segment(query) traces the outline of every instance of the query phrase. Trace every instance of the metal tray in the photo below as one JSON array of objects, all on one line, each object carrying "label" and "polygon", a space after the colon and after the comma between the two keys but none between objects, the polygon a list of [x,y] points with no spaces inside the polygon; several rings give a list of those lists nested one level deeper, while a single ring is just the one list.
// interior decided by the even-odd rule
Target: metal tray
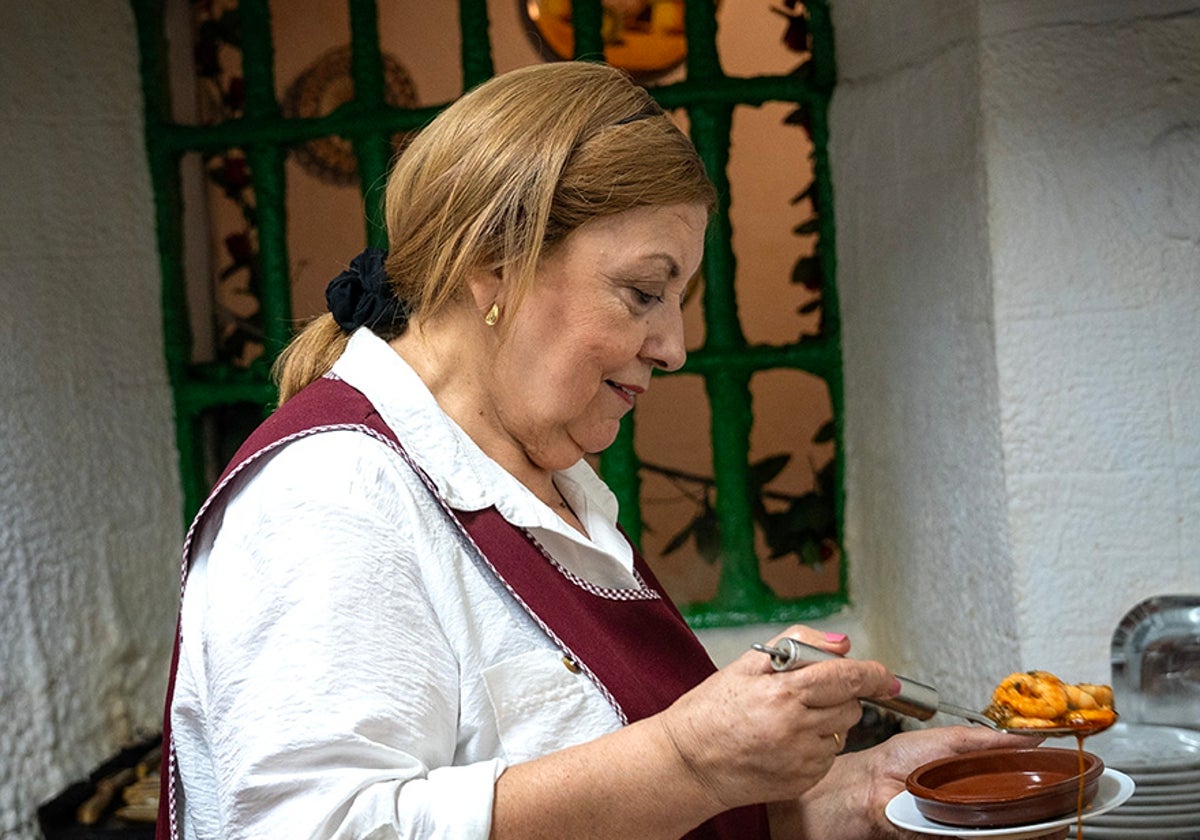
[{"label": "metal tray", "polygon": [[1112,638],[1111,663],[1115,705],[1123,720],[1128,722],[1179,726],[1200,729],[1200,595],[1160,595],[1138,603],[1119,623]]}]

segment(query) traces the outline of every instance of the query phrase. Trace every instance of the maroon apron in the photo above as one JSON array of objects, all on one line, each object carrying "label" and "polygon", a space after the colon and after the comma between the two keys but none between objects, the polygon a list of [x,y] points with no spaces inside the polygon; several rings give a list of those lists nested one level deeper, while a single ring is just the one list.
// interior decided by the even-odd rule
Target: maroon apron
[{"label": "maroon apron", "polygon": [[[527,614],[546,632],[570,664],[593,680],[625,724],[656,714],[715,671],[715,666],[636,549],[633,566],[642,586],[637,589],[605,589],[590,584],[562,569],[525,530],[512,525],[494,508],[472,511],[451,510],[429,479],[409,457],[394,434],[363,394],[336,377],[327,376],[307,386],[278,409],[249,437],[230,462],[189,529],[183,548],[183,580],[191,561],[192,544],[214,502],[222,497],[232,478],[267,453],[292,440],[322,431],[356,430],[386,441],[411,465],[447,513],[469,537],[482,559]],[[175,758],[170,732],[170,713],[179,653],[178,626],[166,698],[163,729],[164,760],[155,840],[173,840],[178,837],[174,797]],[[741,807],[718,815],[685,835],[688,840],[768,840],[769,832],[765,805]]]}]

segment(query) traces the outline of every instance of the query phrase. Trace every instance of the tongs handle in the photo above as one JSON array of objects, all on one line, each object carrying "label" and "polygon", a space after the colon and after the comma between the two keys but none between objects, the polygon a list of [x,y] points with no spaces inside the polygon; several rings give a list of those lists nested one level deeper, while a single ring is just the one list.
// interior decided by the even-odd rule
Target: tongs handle
[{"label": "tongs handle", "polygon": [[[923,721],[930,720],[939,709],[939,695],[935,688],[901,676],[896,676],[901,685],[901,692],[888,700],[864,699],[865,702]],[[753,649],[770,655],[772,667],[777,671],[796,670],[817,662],[844,658],[786,636],[773,646],[754,644]]]}]

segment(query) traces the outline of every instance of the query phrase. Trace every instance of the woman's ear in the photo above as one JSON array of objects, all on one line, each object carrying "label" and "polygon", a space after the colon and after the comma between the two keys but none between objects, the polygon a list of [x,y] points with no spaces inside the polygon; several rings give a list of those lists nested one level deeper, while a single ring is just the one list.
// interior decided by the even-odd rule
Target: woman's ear
[{"label": "woman's ear", "polygon": [[499,304],[503,308],[501,300],[503,289],[503,273],[500,267],[493,268],[482,268],[473,272],[466,282],[472,298],[472,302],[482,318],[490,310],[493,305]]}]

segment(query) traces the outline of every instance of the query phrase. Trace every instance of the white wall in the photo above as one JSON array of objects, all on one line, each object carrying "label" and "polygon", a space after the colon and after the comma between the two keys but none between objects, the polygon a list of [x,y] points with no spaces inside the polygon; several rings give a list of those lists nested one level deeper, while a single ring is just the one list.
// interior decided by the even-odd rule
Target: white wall
[{"label": "white wall", "polygon": [[847,539],[853,599],[871,643],[871,653],[906,675],[942,688],[948,696],[974,706],[966,689],[970,677],[991,673],[974,665],[1003,658],[1017,631],[1011,580],[995,362],[983,165],[979,148],[979,79],[973,3],[935,0],[924,4],[841,3],[834,5],[840,80],[834,99],[831,131],[846,383]]},{"label": "white wall", "polygon": [[877,2],[840,0],[833,4],[840,74],[831,132],[847,389],[848,538],[855,612],[874,655],[966,704],[981,703],[991,685],[1010,670],[1042,667],[1074,679],[1108,681],[1110,635],[1124,612],[1150,594],[1200,591],[1200,391],[1196,383],[1200,321],[1200,54],[1200,4],[1193,2]]},{"label": "white wall", "polygon": [[0,358],[0,707],[0,838],[33,838],[35,807],[90,771],[127,741],[158,731],[177,592],[181,506],[169,393],[162,354],[158,271],[151,194],[143,141],[135,34],[127,0],[49,1],[13,5],[0,30]]},{"label": "white wall", "polygon": [[1167,592],[1200,591],[1200,5],[1196,2],[1059,3],[1054,17],[1027,25],[1031,2],[984,4],[982,18],[983,119],[1002,431],[1021,661],[1094,677],[1107,676],[1108,637],[1123,614],[1144,597]]}]

